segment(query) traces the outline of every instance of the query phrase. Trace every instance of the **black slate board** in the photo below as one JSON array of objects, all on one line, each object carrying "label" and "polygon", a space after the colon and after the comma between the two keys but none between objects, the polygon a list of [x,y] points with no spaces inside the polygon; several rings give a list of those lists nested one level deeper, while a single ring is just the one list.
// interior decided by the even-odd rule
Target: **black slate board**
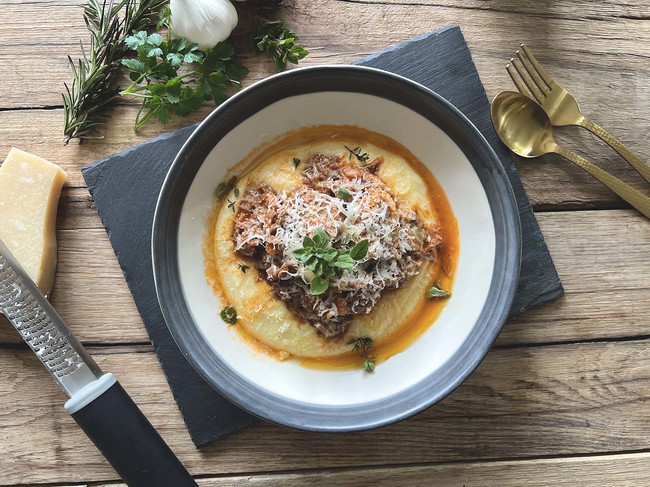
[{"label": "black slate board", "polygon": [[[227,401],[202,380],[185,359],[173,340],[164,322],[154,289],[150,247],[152,221],[158,194],[167,171],[177,152],[194,129],[194,125],[161,136],[120,153],[82,168],[82,173],[91,193],[170,386],[195,445],[199,447],[260,421]],[[520,281],[511,312],[514,315],[562,295],[563,289],[522,185],[508,152],[496,135],[490,121],[488,101],[460,29],[454,25],[396,45],[354,63],[388,70],[412,79],[436,91],[460,109],[480,130],[494,149],[506,169],[518,201],[523,237],[523,252]]]}]

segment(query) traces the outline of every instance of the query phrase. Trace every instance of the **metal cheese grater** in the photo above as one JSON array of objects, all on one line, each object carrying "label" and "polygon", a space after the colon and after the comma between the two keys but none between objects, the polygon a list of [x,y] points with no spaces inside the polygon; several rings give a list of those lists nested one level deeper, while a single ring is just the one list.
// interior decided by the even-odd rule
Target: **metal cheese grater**
[{"label": "metal cheese grater", "polygon": [[197,485],[183,466],[112,374],[104,374],[69,329],[2,241],[0,239],[0,309],[6,316],[35,354],[70,398],[64,406],[117,471],[128,485],[138,487],[171,486],[180,487]]}]

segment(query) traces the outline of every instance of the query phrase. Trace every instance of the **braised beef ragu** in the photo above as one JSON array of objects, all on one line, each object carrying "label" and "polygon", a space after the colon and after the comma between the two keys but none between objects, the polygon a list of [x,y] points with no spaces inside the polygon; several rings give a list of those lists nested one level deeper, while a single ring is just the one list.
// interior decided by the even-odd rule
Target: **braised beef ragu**
[{"label": "braised beef ragu", "polygon": [[[402,208],[386,184],[374,173],[382,161],[376,158],[366,167],[355,165],[344,157],[316,154],[307,162],[300,186],[288,194],[275,192],[263,183],[244,194],[236,214],[233,235],[236,253],[251,259],[279,298],[285,301],[293,313],[306,320],[324,336],[330,339],[344,334],[353,316],[369,313],[386,290],[398,288],[419,272],[425,260],[435,260],[436,248],[443,242],[437,225],[423,223],[414,211]],[[303,245],[303,240],[320,228],[329,235],[331,247],[348,250],[361,240],[368,239],[367,255],[353,267],[330,279],[328,289],[322,294],[310,294],[310,282],[314,275],[293,253]],[[342,187],[345,198],[337,197]]]}]

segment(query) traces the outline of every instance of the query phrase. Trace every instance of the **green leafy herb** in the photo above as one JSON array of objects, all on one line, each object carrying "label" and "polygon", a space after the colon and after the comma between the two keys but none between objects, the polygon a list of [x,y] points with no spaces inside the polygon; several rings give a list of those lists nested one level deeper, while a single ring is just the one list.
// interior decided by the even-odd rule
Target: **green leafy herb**
[{"label": "green leafy herb", "polygon": [[235,188],[234,193],[235,198],[239,197],[240,191],[238,188]]},{"label": "green leafy herb", "polygon": [[234,201],[229,200],[231,199],[227,199],[228,203],[227,207],[232,210],[233,213],[235,213],[235,206],[236,200]]},{"label": "green leafy herb", "polygon": [[295,157],[293,157],[293,163],[296,170],[301,161],[299,158]]},{"label": "green leafy herb", "polygon": [[362,260],[366,256],[368,251],[369,243],[367,239],[366,239],[359,242],[352,248],[350,252],[350,256],[356,261]]},{"label": "green leafy herb", "polygon": [[350,193],[344,188],[339,188],[337,195],[338,198],[345,201],[346,200],[350,197]]},{"label": "green leafy herb", "polygon": [[247,273],[246,272],[250,267],[250,266],[243,264],[239,264],[238,267],[243,273]]},{"label": "green leafy herb", "polygon": [[312,280],[310,284],[310,293],[313,295],[319,295],[328,290],[329,284],[327,280],[322,278],[317,277]]},{"label": "green leafy herb", "polygon": [[98,127],[108,119],[106,111],[117,100],[116,78],[121,68],[121,61],[129,52],[128,46],[124,44],[124,40],[131,32],[150,29],[156,25],[156,16],[159,10],[167,4],[169,0],[127,0],[115,1],[87,0],[83,6],[83,15],[90,37],[90,47],[83,50],[83,57],[75,61],[68,55],[73,77],[71,85],[65,84],[65,92],[62,96],[64,108],[64,132],[66,145],[72,138],[87,139],[103,138]]},{"label": "green leafy herb", "polygon": [[[240,78],[249,72],[244,66],[234,61],[235,49],[233,45],[227,42],[222,42],[210,49],[200,50],[198,45],[184,38],[165,39],[158,33],[149,34],[145,31],[138,31],[125,39],[124,43],[130,49],[136,52],[136,58],[122,59],[122,64],[128,69],[132,84],[120,94],[130,96],[143,100],[137,115],[134,127],[136,131],[154,116],[162,124],[168,123],[173,115],[186,116],[197,109],[206,101],[212,100],[217,106],[227,99],[226,93],[230,86],[241,87]],[[187,65],[192,67],[190,71],[179,74],[179,69]]]},{"label": "green leafy herb", "polygon": [[344,270],[353,268],[355,264],[366,256],[368,248],[368,240],[363,240],[358,243],[350,250],[341,250],[330,246],[330,236],[321,228],[317,228],[311,237],[304,237],[303,242],[303,247],[294,251],[293,256],[304,264],[306,268],[312,271],[317,276],[310,282],[310,293],[315,296],[326,292],[329,286],[329,280],[336,276],[340,276]]},{"label": "green leafy herb", "polygon": [[348,345],[353,345],[353,351],[359,351],[361,352],[360,356],[364,359],[362,363],[362,367],[364,371],[369,372],[373,372],[375,369],[375,357],[368,354],[369,351],[373,349],[373,340],[367,336],[362,338],[354,338],[348,341]]},{"label": "green leafy herb", "polygon": [[224,198],[228,195],[235,185],[236,181],[236,177],[232,177],[229,181],[220,183],[217,187],[215,191],[215,196],[218,198]]},{"label": "green leafy herb", "polygon": [[260,18],[257,27],[252,36],[253,51],[257,54],[265,53],[270,59],[274,60],[277,71],[282,71],[286,68],[287,62],[298,64],[301,59],[308,55],[308,51],[296,43],[299,39],[296,33],[285,27],[285,20],[269,21]]},{"label": "green leafy herb", "polygon": [[362,150],[359,146],[353,149],[348,148],[350,147],[344,146],[346,150],[348,150],[351,154],[352,155],[356,157],[359,162],[365,163],[367,162],[369,158],[369,154],[366,152],[362,152]]},{"label": "green leafy herb", "polygon": [[444,298],[451,296],[451,292],[441,289],[439,283],[435,283],[435,285],[429,289],[426,293],[426,297],[429,299]]},{"label": "green leafy herb", "polygon": [[236,323],[238,318],[237,313],[234,307],[230,306],[227,306],[220,311],[220,316],[223,320],[225,322],[229,324],[234,324]]},{"label": "green leafy herb", "polygon": [[159,11],[158,19],[158,23],[156,25],[156,30],[159,30],[163,28],[170,28],[171,22],[171,8],[169,4]]}]

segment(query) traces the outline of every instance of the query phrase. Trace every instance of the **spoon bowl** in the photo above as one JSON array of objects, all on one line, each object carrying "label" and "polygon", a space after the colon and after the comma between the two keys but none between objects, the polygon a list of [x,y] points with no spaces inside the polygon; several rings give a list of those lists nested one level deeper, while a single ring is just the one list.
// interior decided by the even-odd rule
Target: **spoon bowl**
[{"label": "spoon bowl", "polygon": [[491,105],[491,118],[497,133],[504,144],[515,153],[526,158],[534,158],[550,153],[557,153],[570,161],[597,179],[647,217],[650,218],[650,198],[604,170],[594,165],[580,156],[556,144],[550,119],[542,107],[533,100],[518,92],[503,92],[495,97]]},{"label": "spoon bowl", "polygon": [[493,124],[501,140],[515,153],[526,158],[532,158],[556,151],[556,144],[554,140],[551,122],[544,110],[535,101],[520,93],[507,91],[501,93],[495,97],[491,105],[491,116]]}]

